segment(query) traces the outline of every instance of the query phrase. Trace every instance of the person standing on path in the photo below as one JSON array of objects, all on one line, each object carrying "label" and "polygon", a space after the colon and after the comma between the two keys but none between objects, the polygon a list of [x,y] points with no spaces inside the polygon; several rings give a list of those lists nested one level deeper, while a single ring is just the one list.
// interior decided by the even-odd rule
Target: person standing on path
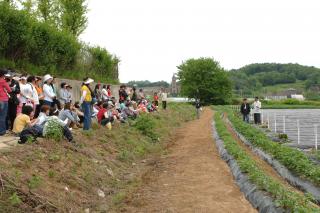
[{"label": "person standing on path", "polygon": [[162,107],[165,111],[167,107],[167,98],[168,94],[166,93],[164,88],[162,88],[161,91],[161,95],[160,95],[162,103]]},{"label": "person standing on path", "polygon": [[195,103],[197,118],[197,119],[201,119],[200,118],[201,104],[199,99],[197,99]]},{"label": "person standing on path", "polygon": [[1,136],[5,134],[6,134],[6,119],[8,110],[8,106],[9,94],[11,91],[11,89],[5,79],[5,74],[8,72],[4,70],[0,70],[0,134]]},{"label": "person standing on path", "polygon": [[83,84],[81,88],[81,96],[80,105],[82,105],[82,109],[84,113],[84,121],[83,130],[89,130],[91,127],[91,117],[92,113],[91,109],[92,101],[92,97],[93,93],[90,87],[90,84],[94,82],[94,80],[90,78],[85,78]]},{"label": "person standing on path", "polygon": [[249,119],[250,110],[251,112],[249,103],[247,103],[247,98],[244,98],[243,101],[242,105],[241,103],[240,111],[243,116],[243,121],[247,123],[249,123],[250,117]]},{"label": "person standing on path", "polygon": [[257,124],[261,124],[261,102],[260,102],[258,97],[256,97],[252,107],[253,109],[254,119],[254,123]]}]

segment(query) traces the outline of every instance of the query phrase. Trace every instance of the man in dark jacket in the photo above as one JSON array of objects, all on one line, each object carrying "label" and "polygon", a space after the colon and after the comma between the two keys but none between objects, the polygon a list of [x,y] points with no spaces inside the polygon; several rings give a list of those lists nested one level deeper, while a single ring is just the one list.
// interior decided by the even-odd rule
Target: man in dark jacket
[{"label": "man in dark jacket", "polygon": [[245,97],[243,100],[243,103],[242,103],[240,111],[243,116],[243,121],[247,122],[248,124],[249,122],[250,106],[248,102],[247,104],[247,100]]}]

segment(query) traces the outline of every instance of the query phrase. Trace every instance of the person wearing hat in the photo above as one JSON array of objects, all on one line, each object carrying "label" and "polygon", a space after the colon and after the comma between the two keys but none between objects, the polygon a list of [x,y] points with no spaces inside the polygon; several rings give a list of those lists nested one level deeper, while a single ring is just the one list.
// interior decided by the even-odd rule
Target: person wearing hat
[{"label": "person wearing hat", "polygon": [[90,87],[90,84],[94,82],[94,80],[90,78],[85,78],[82,85],[81,90],[81,94],[80,105],[82,105],[82,109],[84,113],[84,122],[83,129],[85,130],[89,130],[91,126],[91,119],[92,111],[91,113],[92,103],[92,97],[93,93]]},{"label": "person wearing hat", "polygon": [[54,103],[54,98],[55,100],[56,96],[53,89],[51,85],[53,78],[50,74],[46,74],[43,79],[44,85],[43,84],[44,100],[44,105],[49,105],[47,106],[53,107]]},{"label": "person wearing hat", "polygon": [[13,73],[7,73],[6,76],[5,74],[6,80],[9,85],[11,89],[11,91],[9,94],[8,108],[7,117],[7,128],[8,130],[12,130],[14,121],[16,117],[17,113],[17,107],[19,104],[18,94],[20,94],[20,89],[19,82],[15,80],[12,74]]},{"label": "person wearing hat", "polygon": [[5,79],[5,74],[7,74],[7,71],[5,70],[1,70],[0,68],[0,135],[4,135],[6,132],[6,120],[8,108],[9,93],[11,92],[11,89]]}]

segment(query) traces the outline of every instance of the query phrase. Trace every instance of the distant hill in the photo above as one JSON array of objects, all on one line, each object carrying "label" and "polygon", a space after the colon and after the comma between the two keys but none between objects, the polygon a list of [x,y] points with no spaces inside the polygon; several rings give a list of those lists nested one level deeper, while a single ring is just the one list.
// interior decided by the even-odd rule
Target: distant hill
[{"label": "distant hill", "polygon": [[127,85],[133,87],[131,86],[135,86],[139,88],[148,87],[160,87],[167,88],[171,85],[168,82],[164,81],[151,82],[147,80],[143,80],[145,81],[129,81],[127,84]]},{"label": "distant hill", "polygon": [[288,64],[266,63],[260,64],[251,64],[238,69],[234,69],[229,71],[229,76],[232,81],[234,86],[234,90],[242,92],[246,94],[251,94],[254,92],[259,92],[266,91],[267,88],[282,88],[282,85],[287,85],[284,87],[288,88],[291,86],[295,88],[298,84],[300,89],[309,90],[319,90],[320,86],[320,69],[312,66],[305,66],[297,64]]}]

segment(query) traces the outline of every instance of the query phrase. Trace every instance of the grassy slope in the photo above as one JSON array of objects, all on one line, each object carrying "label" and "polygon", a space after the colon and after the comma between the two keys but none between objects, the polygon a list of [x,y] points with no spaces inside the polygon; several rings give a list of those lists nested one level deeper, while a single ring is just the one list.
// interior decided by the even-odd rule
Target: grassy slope
[{"label": "grassy slope", "polygon": [[[0,183],[4,184],[0,198],[0,212],[26,212],[35,211],[35,207],[41,212],[50,211],[71,212],[83,212],[87,207],[91,211],[118,211],[127,191],[139,185],[139,178],[144,168],[142,160],[162,153],[173,129],[183,123],[194,118],[194,109],[191,105],[181,104],[170,104],[168,111],[146,115],[139,124],[139,129],[134,123],[121,125],[120,127],[114,127],[111,132],[104,128],[95,126],[94,130],[86,133],[79,131],[75,137],[81,146],[76,152],[70,145],[65,142],[42,141],[37,144],[28,144],[20,146],[9,152],[0,154],[0,166],[1,176]],[[105,199],[98,196],[99,188],[105,193]],[[153,140],[149,137],[160,136],[160,142]],[[148,120],[149,126],[144,126],[145,120]],[[151,129],[156,134],[149,135]]]}]

